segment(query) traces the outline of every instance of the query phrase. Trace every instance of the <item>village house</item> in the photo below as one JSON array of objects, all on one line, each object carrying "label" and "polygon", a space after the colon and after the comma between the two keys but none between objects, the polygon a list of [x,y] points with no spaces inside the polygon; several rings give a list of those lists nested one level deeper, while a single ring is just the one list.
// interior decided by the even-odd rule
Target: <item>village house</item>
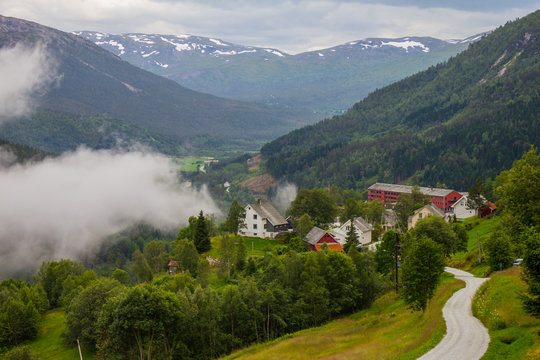
[{"label": "village house", "polygon": [[382,232],[385,232],[389,230],[396,229],[398,222],[398,218],[394,210],[389,209],[385,209],[384,213],[383,214],[383,220],[381,224],[381,228]]},{"label": "village house", "polygon": [[343,251],[343,247],[337,240],[334,234],[324,230],[317,227],[313,227],[303,240],[308,243],[308,249],[314,251],[318,251],[323,244],[327,244],[328,248],[335,251]]},{"label": "village house", "polygon": [[437,207],[431,204],[428,204],[423,207],[418,209],[414,212],[412,216],[409,217],[408,222],[408,229],[409,229],[413,228],[420,219],[426,218],[430,216],[438,216],[444,219],[445,218],[445,214]]},{"label": "village house", "polygon": [[248,204],[245,208],[245,223],[243,228],[239,229],[239,234],[249,236],[264,238],[275,238],[279,233],[288,232],[288,222],[270,202],[265,201],[258,199],[256,203]]},{"label": "village house", "polygon": [[469,218],[476,215],[479,217],[483,217],[488,215],[492,213],[497,207],[493,203],[489,201],[485,201],[484,206],[477,210],[468,208],[467,204],[468,194],[469,193],[462,193],[463,197],[458,200],[452,207],[453,213],[455,218],[459,220]]},{"label": "village house", "polygon": [[[353,225],[358,239],[359,244],[365,245],[371,242],[371,238],[372,234],[373,226],[361,217],[355,217],[353,221]],[[330,230],[334,236],[342,245],[345,244],[347,235],[350,230],[351,224],[351,220],[348,220],[338,228]]]},{"label": "village house", "polygon": [[[384,206],[388,203],[394,205],[397,201],[400,194],[405,193],[411,194],[414,186],[379,183],[375,183],[368,188],[368,201],[381,200]],[[462,195],[456,191],[451,189],[444,189],[429,187],[419,187],[419,191],[425,195],[428,195],[434,205],[445,212],[452,212],[452,206],[456,201],[462,197]]]},{"label": "village house", "polygon": [[468,193],[462,193],[463,196],[455,202],[452,206],[453,213],[456,219],[460,219],[459,220],[468,218],[477,215],[475,210],[474,209],[470,209],[467,205]]}]

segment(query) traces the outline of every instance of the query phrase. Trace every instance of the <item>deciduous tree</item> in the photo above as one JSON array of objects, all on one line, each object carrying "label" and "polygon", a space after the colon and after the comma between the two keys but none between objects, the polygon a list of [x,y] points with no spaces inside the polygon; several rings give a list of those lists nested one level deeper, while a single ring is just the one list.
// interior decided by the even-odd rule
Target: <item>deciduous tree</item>
[{"label": "deciduous tree", "polygon": [[441,275],[443,273],[445,264],[444,257],[444,252],[441,246],[425,236],[418,238],[409,246],[401,268],[402,272],[402,277],[403,293],[406,301],[413,309],[425,312],[428,302],[433,296]]}]

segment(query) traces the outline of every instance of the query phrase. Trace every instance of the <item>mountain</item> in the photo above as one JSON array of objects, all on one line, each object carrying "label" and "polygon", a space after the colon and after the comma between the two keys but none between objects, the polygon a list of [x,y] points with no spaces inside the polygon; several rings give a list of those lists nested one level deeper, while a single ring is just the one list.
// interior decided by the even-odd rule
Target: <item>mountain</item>
[{"label": "mountain", "polygon": [[[60,81],[42,96],[36,113],[25,121],[12,122],[0,129],[0,134],[9,141],[29,140],[33,135],[27,133],[35,126],[44,130],[40,137],[58,145],[43,148],[56,151],[72,148],[72,144],[63,144],[62,138],[69,139],[74,132],[84,137],[98,138],[100,127],[95,124],[96,119],[111,125],[116,130],[128,129],[124,134],[144,133],[147,138],[163,138],[168,142],[199,148],[226,147],[237,146],[243,149],[257,149],[262,141],[272,139],[306,123],[310,118],[299,112],[260,105],[255,105],[204,94],[182,87],[175,82],[136,67],[89,41],[77,36],[24,20],[0,16],[0,48],[9,48],[21,43],[31,47],[39,43],[44,44],[49,55],[57,63]],[[93,128],[91,134],[84,134],[84,128]]]},{"label": "mountain", "polygon": [[444,41],[427,37],[406,37],[395,39],[373,38],[355,41],[327,49],[291,55],[276,49],[245,46],[235,44],[219,39],[188,35],[132,34],[117,35],[88,31],[74,33],[99,45],[135,65],[173,80],[191,89],[215,95],[234,99],[303,109],[312,112],[326,114],[341,113],[372,91],[445,60],[463,50],[480,36],[457,41]]},{"label": "mountain", "polygon": [[540,137],[540,10],[523,18],[506,24],[481,40],[470,45],[467,50],[445,62],[374,92],[356,104],[346,113],[294,131],[264,146],[261,151],[271,175],[294,182],[301,187],[335,185],[364,188],[376,181],[396,183],[402,182],[429,185],[444,184],[449,187],[466,190],[473,184],[476,178],[493,178],[502,170],[509,167],[533,144],[538,146]]}]

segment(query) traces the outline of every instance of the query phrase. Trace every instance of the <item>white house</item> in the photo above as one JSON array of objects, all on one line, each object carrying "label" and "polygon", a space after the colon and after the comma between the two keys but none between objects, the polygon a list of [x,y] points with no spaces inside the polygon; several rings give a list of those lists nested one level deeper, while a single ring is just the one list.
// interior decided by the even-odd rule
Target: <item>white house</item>
[{"label": "white house", "polygon": [[[353,223],[354,227],[358,238],[359,244],[365,245],[371,242],[371,233],[373,229],[372,225],[367,222],[367,221],[360,217],[355,217]],[[347,233],[349,232],[351,224],[351,220],[347,220],[341,227],[331,230],[337,240],[343,245],[346,241]]]},{"label": "white house", "polygon": [[245,208],[245,224],[243,228],[239,229],[239,234],[249,236],[264,238],[274,238],[277,234],[288,231],[288,222],[270,202],[265,201],[258,199],[256,203],[248,204]]},{"label": "white house", "polygon": [[477,215],[475,210],[467,207],[467,203],[468,195],[465,195],[455,202],[452,206],[453,213],[457,219],[463,219],[471,217]]}]

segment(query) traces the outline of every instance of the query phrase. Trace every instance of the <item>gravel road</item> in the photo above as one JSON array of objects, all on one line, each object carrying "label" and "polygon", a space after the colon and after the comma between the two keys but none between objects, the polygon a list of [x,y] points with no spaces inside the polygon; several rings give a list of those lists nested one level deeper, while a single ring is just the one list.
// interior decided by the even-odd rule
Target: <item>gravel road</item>
[{"label": "gravel road", "polygon": [[466,287],[456,292],[447,302],[443,308],[443,314],[447,327],[447,333],[440,343],[434,348],[418,360],[476,360],[481,358],[487,349],[490,339],[487,330],[479,320],[472,315],[471,306],[473,296],[479,287],[488,279],[486,278],[477,278],[467,272],[447,267],[444,271],[454,274],[455,277],[466,282]]}]

